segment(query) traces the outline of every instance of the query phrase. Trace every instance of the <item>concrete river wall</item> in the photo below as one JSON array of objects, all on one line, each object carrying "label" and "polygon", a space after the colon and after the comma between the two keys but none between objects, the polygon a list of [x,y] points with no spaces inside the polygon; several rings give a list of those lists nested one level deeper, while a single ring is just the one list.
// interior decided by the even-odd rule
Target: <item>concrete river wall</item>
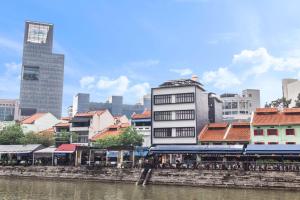
[{"label": "concrete river wall", "polygon": [[[149,184],[180,185],[192,186],[211,187],[220,187],[243,188],[288,189],[293,189],[300,190],[300,172],[286,172],[266,171],[258,172],[254,171],[220,170],[196,170],[160,169],[154,169]],[[52,179],[65,179],[69,180],[72,179],[107,182],[120,182],[135,183],[138,179],[140,177],[141,169],[127,169],[107,168],[91,169],[75,167],[40,167],[36,166],[32,167],[16,167],[0,166],[0,176],[13,177],[47,178]]]}]

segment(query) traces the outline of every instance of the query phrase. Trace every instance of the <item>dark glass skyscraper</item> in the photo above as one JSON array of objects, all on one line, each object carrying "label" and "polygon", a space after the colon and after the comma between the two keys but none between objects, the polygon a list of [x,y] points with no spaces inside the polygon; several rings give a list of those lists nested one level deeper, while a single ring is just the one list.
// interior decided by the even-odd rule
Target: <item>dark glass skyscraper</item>
[{"label": "dark glass skyscraper", "polygon": [[25,24],[25,31],[23,52],[20,97],[21,116],[26,116],[31,115],[37,112],[49,112],[53,114],[57,117],[61,117],[64,73],[64,55],[52,53],[53,41],[53,24],[49,24],[36,22],[31,22],[27,21]]}]

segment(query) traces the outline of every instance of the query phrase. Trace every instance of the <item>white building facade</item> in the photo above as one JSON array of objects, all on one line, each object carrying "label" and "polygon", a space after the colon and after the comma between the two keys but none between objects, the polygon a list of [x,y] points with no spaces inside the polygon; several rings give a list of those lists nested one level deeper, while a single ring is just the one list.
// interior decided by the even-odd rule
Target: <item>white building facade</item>
[{"label": "white building facade", "polygon": [[164,83],[157,88],[152,88],[152,114],[151,141],[152,145],[169,144],[197,144],[197,136],[201,129],[208,121],[208,95],[202,87],[200,83],[194,80],[188,79],[181,79],[183,80],[168,81]]},{"label": "white building facade", "polygon": [[16,121],[20,120],[20,116],[19,101],[14,99],[0,99],[0,121]]},{"label": "white building facade", "polygon": [[247,89],[242,91],[242,95],[236,94],[228,94],[230,93],[222,94],[220,97],[223,103],[222,109],[223,115],[223,120],[228,122],[235,121],[250,121],[251,115],[251,113],[255,111],[256,109],[260,107],[260,90],[252,89]]},{"label": "white building facade", "polygon": [[296,101],[300,92],[300,81],[297,79],[283,79],[282,82],[282,86],[283,98],[284,96],[287,100],[291,100],[291,105],[290,103],[289,107],[295,107],[295,99]]}]

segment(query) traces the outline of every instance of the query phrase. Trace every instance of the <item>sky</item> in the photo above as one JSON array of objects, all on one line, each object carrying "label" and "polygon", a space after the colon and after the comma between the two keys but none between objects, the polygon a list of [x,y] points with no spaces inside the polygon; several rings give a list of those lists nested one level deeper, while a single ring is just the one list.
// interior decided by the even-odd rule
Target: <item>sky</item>
[{"label": "sky", "polygon": [[53,52],[65,54],[65,65],[63,107],[63,113],[67,113],[66,108],[72,104],[72,97],[79,92],[86,92],[91,94],[91,100],[100,102],[106,100],[109,95],[124,95],[124,103],[136,103],[145,94],[150,92],[151,87],[155,87],[167,80],[189,78],[193,75],[197,75],[207,91],[221,94],[226,92],[239,93],[244,89],[261,89],[261,106],[267,101],[273,100],[282,96],[281,79],[286,78],[300,78],[300,1],[294,0],[279,1],[275,0],[160,0],[45,0],[29,0],[23,1],[12,0],[1,1],[0,12],[0,98],[19,98],[20,78],[25,20],[54,23],[54,48]]}]

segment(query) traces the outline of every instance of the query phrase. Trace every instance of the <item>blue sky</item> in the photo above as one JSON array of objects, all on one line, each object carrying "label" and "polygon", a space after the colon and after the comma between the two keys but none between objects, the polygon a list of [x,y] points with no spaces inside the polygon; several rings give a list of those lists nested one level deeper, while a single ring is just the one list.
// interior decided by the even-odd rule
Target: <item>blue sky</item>
[{"label": "blue sky", "polygon": [[136,103],[140,97],[165,80],[191,77],[192,74],[197,74],[207,90],[220,94],[224,92],[241,92],[242,89],[253,88],[261,89],[262,105],[266,102],[281,96],[281,78],[300,78],[300,1],[252,0],[235,1],[199,0],[93,0],[88,1],[58,0],[29,0],[23,1],[12,0],[1,2],[0,11],[0,98],[19,98],[19,82],[24,25],[25,20],[46,22],[53,23],[55,33],[54,52],[65,54],[65,73],[63,110],[72,103],[72,96],[78,92],[89,92],[93,101],[104,101],[109,95],[116,94],[124,95],[124,101],[128,103]]}]

